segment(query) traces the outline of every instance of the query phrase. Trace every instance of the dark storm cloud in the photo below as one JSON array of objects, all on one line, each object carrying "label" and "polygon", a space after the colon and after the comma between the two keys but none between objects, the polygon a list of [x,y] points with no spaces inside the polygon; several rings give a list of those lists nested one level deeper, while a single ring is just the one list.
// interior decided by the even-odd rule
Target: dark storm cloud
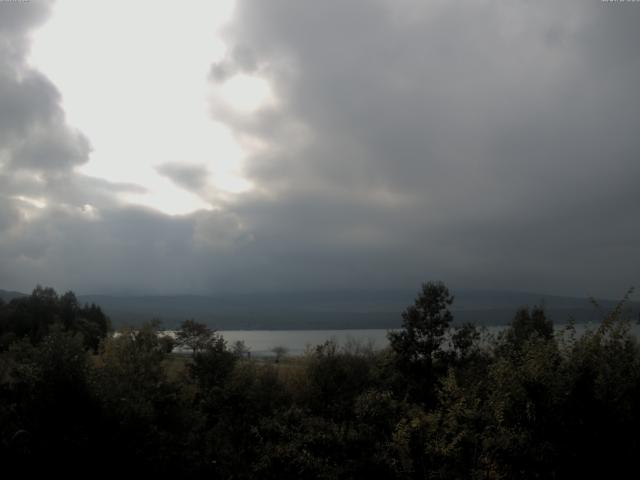
[{"label": "dark storm cloud", "polygon": [[293,268],[317,272],[315,258],[325,268],[315,279],[320,283],[346,277],[365,283],[414,283],[423,278],[440,277],[459,284],[562,291],[572,293],[597,292],[616,295],[638,279],[640,223],[634,221],[640,201],[640,137],[636,134],[640,113],[636,82],[640,68],[638,49],[640,10],[637,5],[610,5],[599,2],[300,2],[283,0],[265,3],[241,1],[227,35],[233,43],[230,56],[213,71],[258,73],[271,80],[280,107],[248,119],[214,110],[244,134],[257,136],[272,147],[249,161],[248,169],[253,181],[270,194],[262,198],[249,199],[238,209],[259,231],[279,240],[276,248]]},{"label": "dark storm cloud", "polygon": [[640,137],[636,134],[640,117],[638,28],[640,5],[596,2],[528,2],[316,1],[276,0],[268,2],[241,0],[227,34],[229,57],[211,67],[210,81],[220,83],[238,73],[258,74],[270,81],[277,102],[252,114],[237,113],[220,104],[211,105],[212,114],[245,140],[255,137],[264,148],[247,160],[245,171],[256,188],[237,196],[204,191],[204,169],[168,163],[157,170],[181,187],[217,201],[215,210],[174,217],[120,203],[119,194],[140,188],[91,179],[73,169],[88,160],[90,141],[66,123],[59,93],[44,75],[25,66],[29,30],[46,18],[47,8],[38,2],[20,3],[10,22],[0,1],[0,190],[0,287],[27,289],[37,282],[87,292],[178,292],[390,288],[416,288],[421,280],[439,278],[458,286],[618,296],[639,278]]},{"label": "dark storm cloud", "polygon": [[106,293],[127,293],[171,292],[175,293],[204,292],[203,286],[212,282],[222,284],[233,267],[233,260],[227,254],[248,241],[239,231],[237,220],[232,216],[216,212],[201,212],[190,216],[172,217],[140,207],[121,207],[109,209],[105,208],[96,213],[65,208],[49,208],[33,213],[42,217],[19,223],[7,232],[0,232],[2,245],[0,262],[4,267],[3,280],[13,285],[32,285],[34,281],[63,288]]}]

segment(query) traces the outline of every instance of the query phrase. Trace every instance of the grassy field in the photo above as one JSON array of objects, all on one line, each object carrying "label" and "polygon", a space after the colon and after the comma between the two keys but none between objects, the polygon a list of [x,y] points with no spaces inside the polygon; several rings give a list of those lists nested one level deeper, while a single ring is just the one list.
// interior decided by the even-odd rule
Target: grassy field
[{"label": "grassy field", "polygon": [[[302,355],[298,356],[286,356],[277,361],[272,357],[253,357],[249,359],[245,358],[239,360],[237,366],[253,366],[256,368],[270,368],[274,369],[278,372],[278,376],[283,379],[299,372],[303,371],[307,360],[306,356]],[[163,364],[169,379],[173,381],[180,379],[183,375],[187,374],[187,369],[188,365],[191,360],[191,356],[187,354],[172,353],[168,355]]]}]

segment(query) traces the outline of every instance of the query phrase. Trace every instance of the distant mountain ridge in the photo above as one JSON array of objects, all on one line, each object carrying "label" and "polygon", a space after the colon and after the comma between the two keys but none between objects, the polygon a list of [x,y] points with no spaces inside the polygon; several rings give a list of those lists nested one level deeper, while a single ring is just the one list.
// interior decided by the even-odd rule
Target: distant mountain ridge
[{"label": "distant mountain ridge", "polygon": [[[77,295],[80,303],[95,303],[101,306],[115,326],[126,324],[139,324],[154,317],[160,319],[166,328],[174,328],[184,319],[191,318],[208,324],[217,329],[235,330],[334,329],[396,328],[401,325],[401,313],[415,299],[416,291],[390,290],[386,291],[367,291],[315,292],[268,294],[247,294],[206,296],[190,295],[135,296],[119,295]],[[578,323],[597,322],[601,320],[601,314],[588,299],[530,293],[498,291],[461,290],[453,291],[455,298],[452,308],[455,323],[473,322],[484,325],[503,325],[510,321],[519,307],[526,306],[543,305],[549,316],[558,324],[565,323],[572,317]],[[0,290],[0,297],[6,301],[26,294]],[[604,311],[612,309],[618,302],[602,299],[599,304]],[[629,304],[633,318],[637,319],[640,303],[634,302]]]},{"label": "distant mountain ridge", "polygon": [[23,297],[28,295],[20,292],[12,291],[8,291],[0,289],[0,299],[6,302],[8,302],[15,298],[18,298]]}]

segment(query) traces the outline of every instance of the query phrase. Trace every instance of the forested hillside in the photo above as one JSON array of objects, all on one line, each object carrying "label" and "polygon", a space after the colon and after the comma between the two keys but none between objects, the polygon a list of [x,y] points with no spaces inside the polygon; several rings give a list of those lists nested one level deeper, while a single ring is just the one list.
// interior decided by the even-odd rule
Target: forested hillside
[{"label": "forested hillside", "polygon": [[571,325],[558,331],[540,306],[515,310],[509,327],[495,338],[472,324],[452,327],[454,299],[443,283],[426,283],[402,314],[402,328],[389,334],[390,348],[377,352],[356,343],[341,346],[331,342],[316,346],[303,357],[256,361],[248,358],[241,345],[229,346],[219,334],[199,322],[183,322],[176,341],[191,350],[192,355],[172,355],[174,341],[157,335],[155,322],[121,330],[117,336],[109,335],[109,321],[97,306],[80,306],[72,293],[57,295],[53,290],[38,288],[30,296],[0,303],[0,464],[5,472],[81,475],[86,479],[96,475],[190,478],[259,479],[409,479],[616,478],[636,470],[640,446],[640,351],[623,301],[604,315],[597,327],[578,337]]},{"label": "forested hillside", "polygon": [[[79,304],[96,304],[107,314],[115,328],[124,325],[141,325],[152,317],[161,320],[165,328],[174,329],[187,317],[221,330],[294,330],[317,329],[381,329],[398,328],[402,322],[399,313],[412,299],[415,292],[402,290],[379,291],[371,290],[350,291],[287,292],[252,294],[221,294],[205,296],[191,295],[77,295]],[[464,290],[455,290],[456,301],[451,307],[456,325],[470,322],[480,325],[494,326],[508,324],[519,307],[526,305],[544,305],[546,314],[557,324],[565,324],[572,320],[578,323],[597,323],[602,316],[587,298],[504,291]],[[0,290],[0,298],[6,300],[27,296],[21,293]],[[602,309],[613,309],[616,301],[597,299]],[[630,314],[637,317],[640,307],[637,302],[629,302]]]}]

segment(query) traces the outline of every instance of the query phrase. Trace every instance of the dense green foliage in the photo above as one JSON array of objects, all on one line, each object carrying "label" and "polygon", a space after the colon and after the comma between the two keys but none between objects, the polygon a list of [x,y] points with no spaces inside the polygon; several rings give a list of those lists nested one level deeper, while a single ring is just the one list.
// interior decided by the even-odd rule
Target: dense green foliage
[{"label": "dense green foliage", "polygon": [[610,312],[598,327],[579,336],[572,326],[556,331],[542,308],[518,310],[510,326],[495,338],[469,324],[454,328],[449,308],[454,299],[442,283],[427,283],[403,315],[403,329],[390,334],[390,348],[380,352],[354,342],[341,347],[330,341],[309,351],[304,357],[281,358],[279,362],[249,360],[242,344],[230,350],[222,337],[201,324],[185,321],[177,341],[193,351],[192,355],[171,354],[172,342],[158,335],[154,323],[106,336],[108,321],[97,307],[79,307],[72,293],[58,296],[52,290],[37,288],[31,296],[0,305],[0,460],[5,468],[32,474],[39,469],[88,476],[102,474],[152,477],[246,479],[411,479],[612,478],[635,466],[640,447],[640,351],[622,307]]},{"label": "dense green foliage", "polygon": [[110,328],[109,320],[98,306],[94,304],[81,306],[73,292],[68,292],[60,296],[51,288],[45,288],[38,286],[33,290],[32,295],[13,299],[6,304],[0,299],[0,349],[5,349],[17,339],[26,339],[33,344],[37,344],[50,334],[53,328],[58,328],[81,335],[83,344],[95,352],[100,342],[107,334]]}]

